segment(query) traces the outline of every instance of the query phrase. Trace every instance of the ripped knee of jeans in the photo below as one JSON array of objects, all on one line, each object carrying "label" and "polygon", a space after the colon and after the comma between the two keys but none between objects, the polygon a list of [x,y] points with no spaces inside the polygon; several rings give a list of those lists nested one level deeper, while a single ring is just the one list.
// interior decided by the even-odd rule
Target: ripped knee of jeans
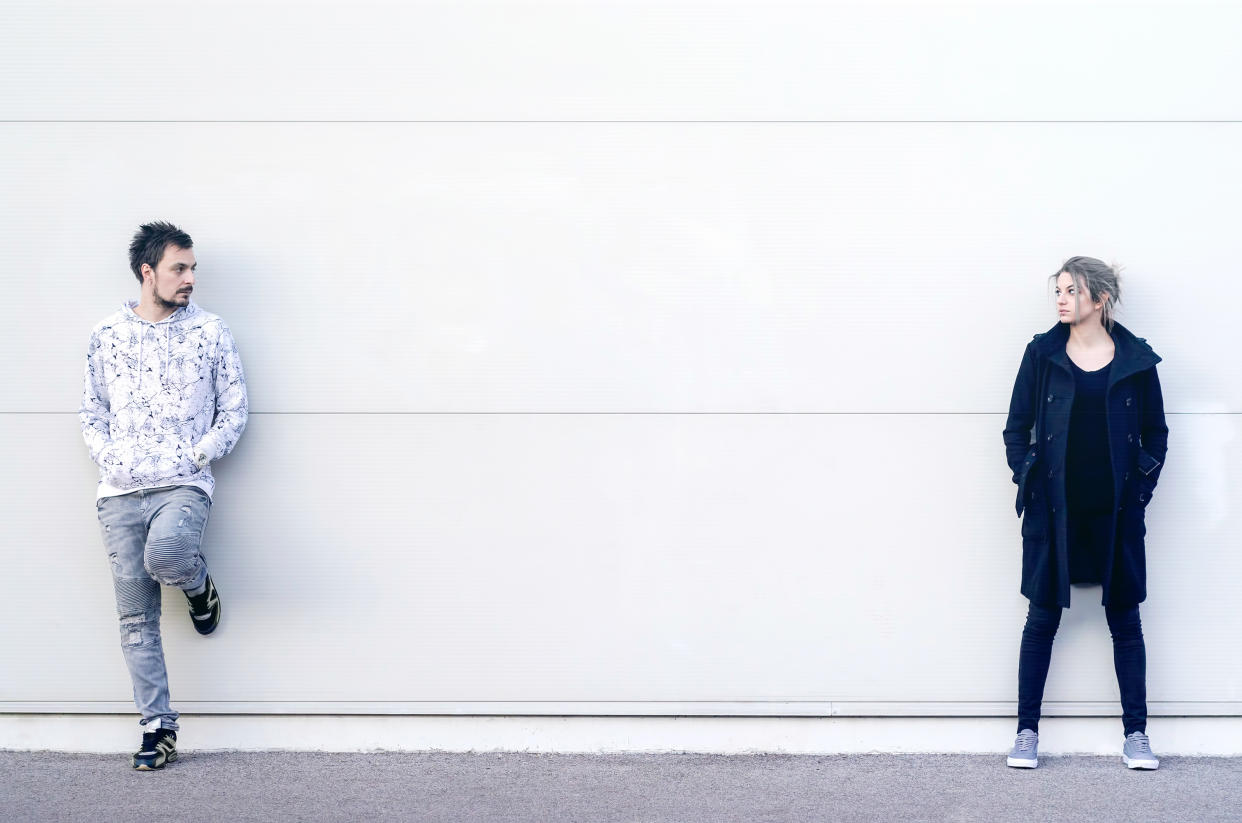
[{"label": "ripped knee of jeans", "polygon": [[198,551],[198,533],[180,533],[157,538],[148,543],[144,559],[144,567],[149,574],[163,584],[178,587],[194,579],[200,562]]}]

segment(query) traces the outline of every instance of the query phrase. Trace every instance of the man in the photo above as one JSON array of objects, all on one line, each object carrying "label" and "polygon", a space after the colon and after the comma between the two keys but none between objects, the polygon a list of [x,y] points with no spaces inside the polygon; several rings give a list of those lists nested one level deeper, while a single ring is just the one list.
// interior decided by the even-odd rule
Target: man
[{"label": "man", "polygon": [[194,627],[203,636],[215,630],[221,617],[220,601],[199,549],[215,484],[209,464],[231,452],[247,421],[247,398],[242,367],[231,333],[221,319],[200,309],[191,299],[197,265],[190,236],[169,223],[157,222],[141,226],[130,245],[130,266],[141,287],[139,301],[129,301],[95,327],[90,337],[80,418],[83,435],[101,475],[97,493],[97,512],[113,575],[122,647],[144,730],[141,748],[132,758],[134,769],[155,770],[176,759],[177,712],[172,711],[159,625],[162,583],[184,591]]}]

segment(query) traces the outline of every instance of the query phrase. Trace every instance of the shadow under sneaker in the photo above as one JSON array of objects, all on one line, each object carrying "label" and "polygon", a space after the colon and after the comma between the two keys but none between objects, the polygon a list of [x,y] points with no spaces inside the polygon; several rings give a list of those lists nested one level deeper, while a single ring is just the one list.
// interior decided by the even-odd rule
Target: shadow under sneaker
[{"label": "shadow under sneaker", "polygon": [[1159,768],[1159,762],[1152,752],[1148,736],[1141,732],[1134,732],[1126,737],[1123,748],[1123,762],[1129,769],[1141,769],[1154,770]]},{"label": "shadow under sneaker", "polygon": [[143,733],[141,750],[132,756],[132,766],[138,770],[155,770],[162,769],[167,762],[171,762],[177,759],[175,731],[159,728],[151,732]]},{"label": "shadow under sneaker", "polygon": [[1038,744],[1038,733],[1030,729],[1026,729],[1019,732],[1016,738],[1015,743],[1007,759],[1007,766],[1018,768],[1036,768],[1038,764],[1037,748]]},{"label": "shadow under sneaker", "polygon": [[219,623],[221,611],[220,600],[210,575],[206,579],[204,591],[196,595],[186,595],[193,624],[197,632],[202,635],[207,635],[214,631]]}]

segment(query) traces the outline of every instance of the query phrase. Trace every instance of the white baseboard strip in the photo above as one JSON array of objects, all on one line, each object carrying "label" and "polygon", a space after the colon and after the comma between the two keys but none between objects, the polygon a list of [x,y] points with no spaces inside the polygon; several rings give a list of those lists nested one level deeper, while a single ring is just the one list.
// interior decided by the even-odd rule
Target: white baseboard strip
[{"label": "white baseboard strip", "polygon": [[[185,713],[181,718],[180,750],[285,750],[339,752],[396,751],[590,753],[643,752],[834,754],[944,752],[1002,754],[1010,748],[1015,730],[1013,717],[664,717],[401,715],[238,715]],[[136,714],[0,714],[0,749],[111,753],[131,751],[139,733]],[[1242,756],[1242,717],[1153,717],[1147,728],[1159,755]],[[1041,724],[1041,755],[1073,754],[1117,755],[1123,734],[1117,717],[1046,717]]]}]

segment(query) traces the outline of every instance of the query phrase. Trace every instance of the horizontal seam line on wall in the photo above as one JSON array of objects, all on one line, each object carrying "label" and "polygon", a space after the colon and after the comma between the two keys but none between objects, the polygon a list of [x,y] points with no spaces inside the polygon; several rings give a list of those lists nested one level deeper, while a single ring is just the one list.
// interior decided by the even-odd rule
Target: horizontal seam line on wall
[{"label": "horizontal seam line on wall", "polygon": [[[981,412],[971,411],[765,411],[250,411],[248,416],[1003,416],[1008,413],[1004,411]],[[79,412],[53,411],[0,411],[0,415],[26,416],[78,416]],[[1233,416],[1242,412],[1165,412],[1166,416]]]},{"label": "horizontal seam line on wall", "polygon": [[426,124],[481,125],[498,124],[509,125],[532,124],[594,124],[617,125],[673,124],[677,125],[770,124],[805,124],[809,125],[858,124],[1153,124],[1233,124],[1242,123],[1240,119],[1117,119],[1095,120],[1065,119],[1008,119],[986,120],[958,119],[905,120],[887,119],[717,119],[711,120],[655,119],[612,120],[608,119],[542,119],[520,120],[496,119],[212,119],[160,120],[138,119],[2,119],[0,123],[7,124]]},{"label": "horizontal seam line on wall", "polygon": [[[333,699],[323,700],[275,699],[200,700],[182,699],[184,703],[239,704],[262,704],[285,705],[297,704],[320,705],[350,704],[357,705],[388,705],[418,703],[475,704],[668,704],[701,705],[727,704],[782,705],[790,704],[841,705],[977,705],[1015,702],[1017,698],[984,700],[897,700],[875,699],[846,700],[834,699],[776,699],[766,700],[744,699],[631,699],[617,700],[595,699],[430,699],[384,700]],[[109,704],[130,702],[119,698],[109,699],[43,700],[0,699],[0,704]],[[1174,699],[1170,700],[1148,701],[1155,704],[1232,705],[1242,702],[1235,700],[1212,700]],[[1057,700],[1045,701],[1051,705],[1093,705],[1103,703],[1113,705],[1115,701],[1096,699],[1092,700]]]}]

